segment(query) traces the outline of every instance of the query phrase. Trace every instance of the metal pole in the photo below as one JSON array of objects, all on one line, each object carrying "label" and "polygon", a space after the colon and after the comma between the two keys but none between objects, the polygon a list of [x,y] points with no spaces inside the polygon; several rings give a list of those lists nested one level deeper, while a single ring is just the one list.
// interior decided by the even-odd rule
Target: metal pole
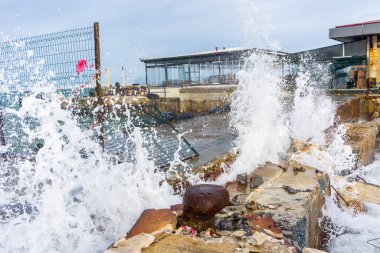
[{"label": "metal pole", "polygon": [[3,113],[1,107],[0,108],[0,141],[2,146],[5,146],[6,144],[4,133],[4,128],[3,117]]},{"label": "metal pole", "polygon": [[145,84],[148,85],[148,76],[147,69],[147,65],[145,62]]},{"label": "metal pole", "polygon": [[167,62],[165,65],[165,82],[168,83],[168,75]]},{"label": "metal pole", "polygon": [[103,127],[104,119],[104,103],[102,95],[101,79],[101,75],[100,54],[100,40],[99,42],[100,35],[99,28],[99,24],[98,22],[94,22],[94,37],[95,59],[95,67],[96,71],[95,75],[96,79],[96,92],[98,105],[100,109],[97,115],[98,120],[100,127],[99,139],[101,147],[104,149],[104,125]]},{"label": "metal pole", "polygon": [[[0,144],[3,146],[7,145],[6,144],[5,136],[4,134],[4,130],[3,113],[1,105],[0,107]],[[6,153],[2,153],[4,154],[1,154],[1,156],[4,160],[6,157]]]},{"label": "metal pole", "polygon": [[218,82],[220,85],[221,81],[220,83],[221,75],[221,59],[219,55],[218,69]]},{"label": "metal pole", "polygon": [[190,58],[188,61],[188,74],[189,86],[191,86],[191,73],[190,62]]},{"label": "metal pole", "polygon": [[96,22],[94,24],[94,38],[95,52],[95,56],[96,82],[96,92],[98,100],[98,104],[101,105],[103,105],[102,91],[101,84],[101,75],[100,56],[100,47],[99,36],[100,38],[99,31],[99,24],[100,23]]},{"label": "metal pole", "polygon": [[168,74],[167,63],[165,63],[165,70],[164,68],[165,72],[165,83],[164,85],[165,99],[167,95],[166,92],[166,88],[168,84]]}]

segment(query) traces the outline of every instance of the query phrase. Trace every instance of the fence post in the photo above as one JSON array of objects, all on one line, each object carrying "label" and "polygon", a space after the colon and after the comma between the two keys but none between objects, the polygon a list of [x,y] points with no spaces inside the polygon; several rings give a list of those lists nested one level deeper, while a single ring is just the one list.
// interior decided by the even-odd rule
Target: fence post
[{"label": "fence post", "polygon": [[100,56],[100,44],[99,39],[100,35],[99,30],[99,24],[100,23],[96,22],[94,24],[94,35],[95,55],[95,64],[96,74],[95,72],[96,78],[96,92],[98,99],[98,104],[101,105],[103,104],[102,92],[101,83],[101,75]]},{"label": "fence post", "polygon": [[6,144],[4,132],[3,114],[3,112],[1,106],[0,107],[0,144],[3,146],[7,145]]},{"label": "fence post", "polygon": [[100,128],[99,139],[101,147],[104,149],[104,114],[105,112],[104,103],[101,84],[101,75],[100,54],[100,40],[99,42],[100,35],[99,28],[99,24],[98,22],[94,22],[94,37],[95,59],[95,64],[96,90],[97,100],[100,110],[97,115],[99,125],[101,126]]}]

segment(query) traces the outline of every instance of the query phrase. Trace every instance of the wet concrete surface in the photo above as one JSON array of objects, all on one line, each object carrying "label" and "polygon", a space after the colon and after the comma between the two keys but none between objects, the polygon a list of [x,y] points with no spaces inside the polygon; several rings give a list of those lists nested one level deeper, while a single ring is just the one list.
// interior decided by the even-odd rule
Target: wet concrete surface
[{"label": "wet concrete surface", "polygon": [[233,144],[235,137],[232,131],[229,127],[230,118],[228,113],[220,113],[216,114],[204,115],[189,120],[181,121],[174,124],[177,130],[185,134],[184,136],[199,154],[199,158],[189,163],[194,167],[201,165],[213,160],[220,155],[230,152],[233,147]]}]

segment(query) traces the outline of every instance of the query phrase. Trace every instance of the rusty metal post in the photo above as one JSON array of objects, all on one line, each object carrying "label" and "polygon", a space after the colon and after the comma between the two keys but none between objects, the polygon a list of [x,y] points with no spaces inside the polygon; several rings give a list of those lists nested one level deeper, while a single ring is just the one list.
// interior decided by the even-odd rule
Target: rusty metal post
[{"label": "rusty metal post", "polygon": [[95,64],[96,74],[95,72],[96,78],[96,91],[98,102],[99,105],[103,105],[102,91],[101,84],[101,75],[100,56],[100,44],[99,39],[100,35],[99,30],[99,24],[100,23],[96,22],[94,24],[94,35],[95,55]]},{"label": "rusty metal post", "polygon": [[101,147],[104,149],[104,114],[105,112],[103,96],[101,84],[101,74],[100,53],[100,40],[99,42],[100,35],[99,28],[99,24],[98,22],[94,22],[94,37],[95,59],[95,66],[96,88],[96,92],[98,105],[100,109],[97,115],[99,125],[101,126],[99,134],[99,139]]}]

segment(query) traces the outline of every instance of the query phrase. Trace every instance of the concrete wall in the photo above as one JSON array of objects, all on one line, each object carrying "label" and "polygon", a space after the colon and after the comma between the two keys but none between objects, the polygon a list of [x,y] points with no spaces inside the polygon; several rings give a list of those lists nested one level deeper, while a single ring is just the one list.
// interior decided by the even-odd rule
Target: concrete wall
[{"label": "concrete wall", "polygon": [[231,103],[233,93],[236,89],[237,85],[214,85],[212,86],[197,86],[180,88],[182,87],[166,87],[166,90],[162,87],[155,87],[150,89],[150,92],[159,95],[161,98],[152,101],[162,112],[171,112],[175,114],[186,113],[197,114],[206,113],[213,109],[220,109]]},{"label": "concrete wall", "polygon": [[338,106],[336,113],[335,123],[337,124],[357,122],[360,120],[364,120],[368,121],[372,118],[375,112],[377,112],[380,114],[380,95],[370,95],[368,96],[361,96],[348,101]]}]

